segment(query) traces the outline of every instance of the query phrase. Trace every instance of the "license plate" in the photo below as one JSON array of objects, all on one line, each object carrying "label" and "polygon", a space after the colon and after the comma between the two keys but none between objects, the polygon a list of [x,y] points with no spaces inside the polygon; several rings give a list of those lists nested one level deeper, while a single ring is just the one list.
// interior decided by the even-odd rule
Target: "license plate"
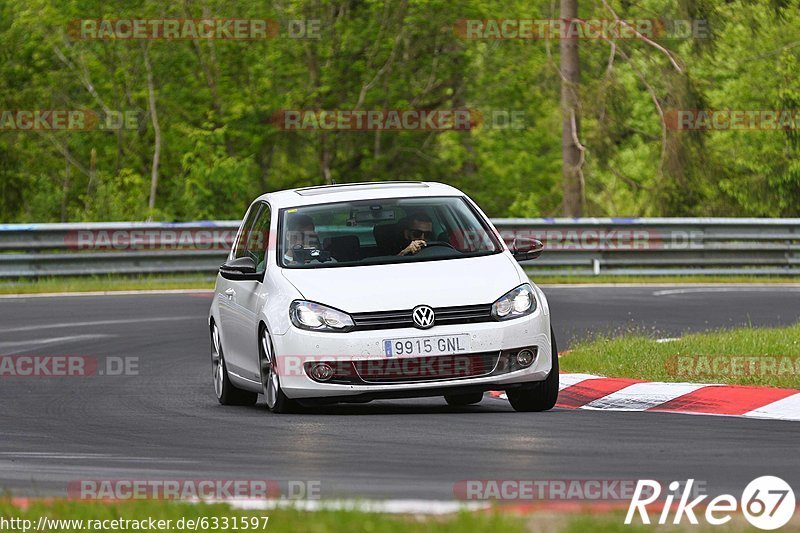
[{"label": "license plate", "polygon": [[470,351],[470,334],[457,334],[453,335],[422,337],[418,337],[398,339],[388,339],[383,341],[384,351],[386,357],[398,356],[425,356],[448,355],[467,353]]}]

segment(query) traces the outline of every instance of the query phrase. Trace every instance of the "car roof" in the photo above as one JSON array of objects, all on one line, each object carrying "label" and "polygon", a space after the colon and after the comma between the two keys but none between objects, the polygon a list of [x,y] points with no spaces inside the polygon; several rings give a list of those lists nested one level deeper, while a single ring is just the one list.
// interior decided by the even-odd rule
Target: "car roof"
[{"label": "car roof", "polygon": [[451,196],[464,196],[461,191],[451,186],[435,182],[411,181],[382,181],[380,182],[363,182],[307,187],[273,192],[262,195],[255,201],[268,201],[273,209],[330,203],[331,202],[410,197]]}]

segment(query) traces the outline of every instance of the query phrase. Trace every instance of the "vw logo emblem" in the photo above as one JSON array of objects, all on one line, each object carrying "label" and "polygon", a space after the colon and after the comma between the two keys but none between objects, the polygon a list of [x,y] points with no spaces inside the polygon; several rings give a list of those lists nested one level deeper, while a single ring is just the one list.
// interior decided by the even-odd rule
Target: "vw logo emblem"
[{"label": "vw logo emblem", "polygon": [[433,309],[430,306],[422,305],[414,308],[412,312],[412,318],[415,326],[421,329],[428,329],[434,325],[435,317]]}]

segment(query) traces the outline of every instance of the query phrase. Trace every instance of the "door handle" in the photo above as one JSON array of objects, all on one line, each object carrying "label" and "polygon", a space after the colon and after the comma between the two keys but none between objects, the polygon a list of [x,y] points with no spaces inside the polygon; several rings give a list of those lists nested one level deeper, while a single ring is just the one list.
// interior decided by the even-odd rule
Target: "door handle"
[{"label": "door handle", "polygon": [[232,288],[228,288],[228,289],[224,291],[224,294],[229,298],[227,299],[232,300],[233,297],[235,297],[236,293],[234,289]]}]

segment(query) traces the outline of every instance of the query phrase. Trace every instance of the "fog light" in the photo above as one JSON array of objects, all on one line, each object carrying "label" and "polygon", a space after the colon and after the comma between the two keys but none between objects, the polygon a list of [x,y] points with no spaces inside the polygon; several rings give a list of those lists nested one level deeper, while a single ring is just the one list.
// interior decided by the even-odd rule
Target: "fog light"
[{"label": "fog light", "polygon": [[531,350],[527,349],[523,349],[517,353],[516,357],[516,361],[518,365],[525,368],[530,366],[533,362],[535,358],[535,354]]},{"label": "fog light", "polygon": [[326,363],[317,363],[312,366],[310,370],[310,374],[312,378],[318,381],[327,381],[331,379],[334,374],[334,370],[332,366]]}]

